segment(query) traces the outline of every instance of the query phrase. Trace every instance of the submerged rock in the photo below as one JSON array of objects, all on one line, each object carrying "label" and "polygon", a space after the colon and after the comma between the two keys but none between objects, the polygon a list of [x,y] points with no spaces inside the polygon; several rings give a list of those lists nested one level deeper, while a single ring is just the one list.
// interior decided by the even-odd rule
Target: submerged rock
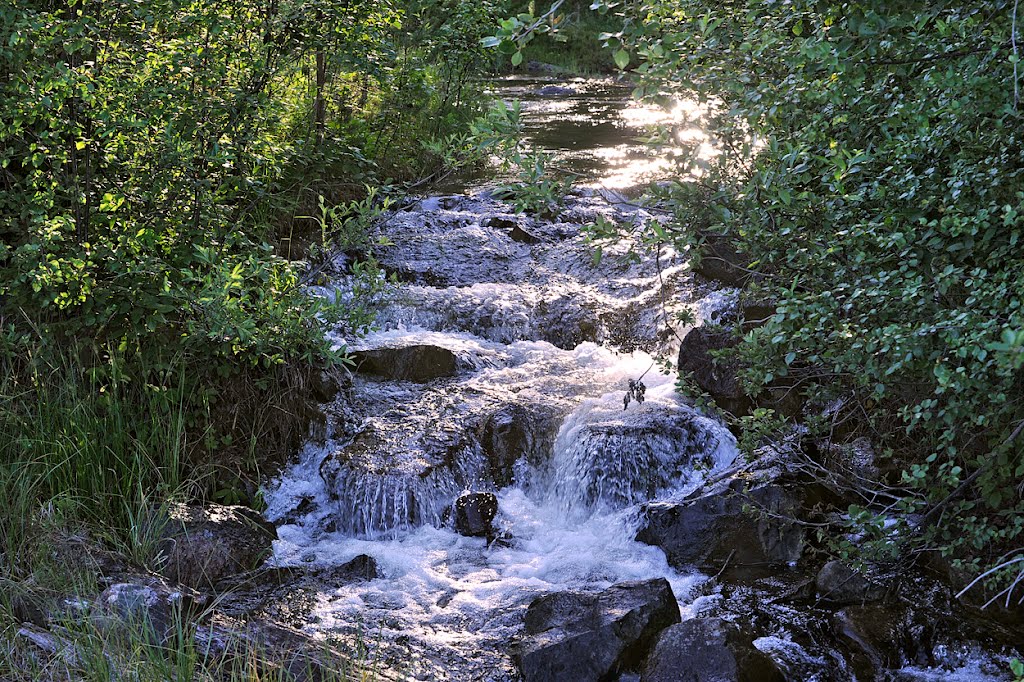
[{"label": "submerged rock", "polygon": [[174,505],[168,510],[168,519],[157,548],[167,559],[160,573],[171,581],[191,587],[209,587],[218,581],[257,568],[270,553],[273,541],[277,538],[275,527],[250,508],[238,506],[209,505],[205,507]]},{"label": "submerged rock", "polygon": [[356,371],[377,376],[391,380],[401,380],[425,383],[440,378],[454,376],[458,370],[458,361],[454,352],[448,349],[432,345],[421,344],[402,347],[354,351],[350,354],[356,364]]},{"label": "submerged rock", "polygon": [[543,86],[536,91],[536,94],[542,96],[567,96],[576,94],[576,91],[570,87],[552,84]]},{"label": "submerged rock", "polygon": [[622,671],[639,669],[659,632],[680,620],[678,605],[667,580],[662,579],[619,583],[598,594],[563,592],[543,596],[531,602],[525,617],[525,638],[514,647],[513,659],[525,682],[557,681],[590,682],[614,679]]},{"label": "submerged rock", "polygon": [[455,528],[460,534],[471,537],[492,537],[494,533],[492,522],[498,510],[498,502],[496,496],[489,492],[472,492],[461,495],[454,504],[455,514]]},{"label": "submerged rock", "polygon": [[641,675],[641,682],[784,682],[785,678],[770,658],[753,646],[751,638],[743,636],[735,625],[718,618],[690,620],[668,627],[659,637]]},{"label": "submerged rock", "polygon": [[[731,574],[755,575],[775,566],[793,563],[800,559],[804,544],[804,530],[795,520],[799,510],[797,502],[780,486],[771,484],[743,493],[732,488],[680,503],[653,503],[644,508],[645,522],[637,535],[637,540],[660,547],[664,550],[671,566],[679,567],[694,566],[703,571],[717,571],[727,564]],[[744,510],[745,505],[753,509],[749,512]]]}]

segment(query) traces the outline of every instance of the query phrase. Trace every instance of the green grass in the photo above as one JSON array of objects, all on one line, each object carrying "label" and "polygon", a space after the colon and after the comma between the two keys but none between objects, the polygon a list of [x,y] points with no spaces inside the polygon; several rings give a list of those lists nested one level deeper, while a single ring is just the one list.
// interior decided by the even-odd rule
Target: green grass
[{"label": "green grass", "polygon": [[563,6],[562,12],[565,17],[558,30],[566,42],[559,42],[547,35],[539,35],[527,45],[524,54],[524,61],[533,60],[557,66],[573,74],[586,75],[606,75],[616,73],[617,69],[612,56],[612,51],[603,47],[598,37],[602,32],[615,32],[621,29],[620,22],[610,15],[602,15],[588,9],[584,3],[567,3],[569,7]]}]

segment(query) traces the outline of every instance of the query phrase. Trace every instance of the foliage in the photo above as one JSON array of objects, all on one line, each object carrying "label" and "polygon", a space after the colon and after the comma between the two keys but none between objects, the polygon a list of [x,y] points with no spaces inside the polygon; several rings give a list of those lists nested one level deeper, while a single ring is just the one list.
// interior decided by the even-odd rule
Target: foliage
[{"label": "foliage", "polygon": [[551,155],[541,150],[525,145],[523,141],[520,104],[516,101],[510,106],[500,100],[491,106],[487,113],[472,123],[470,140],[477,154],[482,156],[489,154],[498,158],[502,172],[513,171],[518,179],[514,182],[507,182],[499,186],[496,195],[512,201],[516,210],[542,216],[556,216],[575,178],[571,174],[559,171],[551,165]]},{"label": "foliage", "polygon": [[[898,506],[869,511],[870,520],[897,511],[918,513],[885,539],[914,547],[936,546],[976,561],[993,561],[1024,534],[1024,498],[1018,484],[1024,470],[1019,434],[1024,420],[1024,273],[1021,123],[1015,3],[1003,0],[945,3],[864,1],[827,4],[808,1],[711,3],[704,0],[649,0],[622,4],[598,0],[593,8],[618,15],[622,29],[602,36],[622,68],[632,64],[638,95],[669,102],[680,97],[696,98],[709,111],[705,121],[721,153],[699,182],[680,181],[673,192],[676,217],[670,231],[681,247],[700,246],[707,235],[722,235],[747,257],[760,293],[777,303],[769,323],[747,334],[736,352],[748,368],[745,379],[751,393],[780,378],[820,404],[842,400],[833,424],[858,424],[895,458],[902,498]],[[522,33],[496,36],[505,50],[524,41]]]},{"label": "foliage", "polygon": [[[386,172],[410,179],[439,164],[423,142],[444,138],[478,114],[478,97],[470,79],[488,64],[479,41],[501,6],[488,0],[471,4],[440,0],[246,0],[199,3],[123,0],[109,2],[18,0],[0,6],[0,494],[13,513],[0,515],[0,576],[12,575],[32,550],[24,541],[40,507],[85,526],[122,551],[146,547],[142,519],[171,495],[253,503],[259,469],[291,453],[318,418],[309,384],[343,360],[344,349],[333,349],[323,331],[341,324],[347,333],[365,331],[373,321],[369,302],[387,282],[373,258],[373,223],[390,204],[393,184],[381,179]],[[310,296],[308,287],[330,251],[347,253],[351,282],[345,296]]]},{"label": "foliage", "polygon": [[[763,276],[761,287],[779,303],[767,325],[747,335],[739,349],[753,390],[783,376],[820,401],[844,398],[847,412],[864,412],[882,445],[901,453],[904,512],[939,510],[945,519],[901,536],[979,555],[1018,539],[1024,529],[1024,502],[1016,486],[1024,466],[1014,435],[1024,416],[1021,389],[1024,343],[1022,219],[1020,115],[1014,93],[1015,67],[1010,41],[1012,2],[979,2],[959,4],[859,2],[825,7],[817,3],[740,3],[724,7],[697,2],[647,2],[625,17],[623,32],[606,38],[641,62],[636,69],[644,94],[667,97],[690,91],[716,108],[710,120],[724,152],[710,183],[708,231],[728,235]],[[681,205],[677,227],[682,242],[700,236],[685,231],[691,212]]]}]

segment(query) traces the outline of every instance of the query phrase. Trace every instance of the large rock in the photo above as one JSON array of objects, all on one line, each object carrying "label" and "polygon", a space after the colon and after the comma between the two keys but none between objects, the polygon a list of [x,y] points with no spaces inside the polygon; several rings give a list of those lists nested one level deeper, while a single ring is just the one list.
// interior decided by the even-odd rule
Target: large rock
[{"label": "large rock", "polygon": [[731,286],[741,287],[751,280],[752,273],[745,267],[749,259],[737,251],[729,237],[717,234],[709,233],[703,235],[704,244],[699,264],[695,267],[694,271],[710,279],[719,281]]},{"label": "large rock", "polygon": [[454,352],[446,348],[424,344],[393,348],[388,347],[368,350],[352,351],[350,355],[356,364],[356,371],[381,377],[391,380],[403,380],[424,383],[440,378],[454,376],[458,370],[458,361]]},{"label": "large rock", "polygon": [[521,459],[532,460],[553,441],[558,421],[556,411],[535,406],[528,407],[510,403],[484,418],[478,434],[483,453],[487,458],[492,482],[500,489],[513,483],[515,463]]},{"label": "large rock", "polygon": [[201,615],[203,601],[198,595],[186,589],[174,589],[156,580],[141,580],[137,582],[116,583],[107,588],[97,599],[94,606],[94,620],[99,628],[111,634],[117,633],[129,636],[140,635],[152,644],[166,642],[184,629],[189,622]]},{"label": "large rock", "polygon": [[872,584],[862,574],[838,560],[834,560],[827,563],[821,568],[816,578],[816,587],[818,598],[823,601],[835,604],[855,604],[878,600],[884,595],[884,591],[880,586]]},{"label": "large rock", "polygon": [[679,503],[650,503],[644,510],[646,521],[637,534],[637,540],[660,547],[664,550],[670,564],[677,567],[694,566],[701,570],[715,572],[727,564],[732,575],[756,575],[779,565],[790,564],[800,559],[804,544],[804,528],[795,522],[799,512],[799,504],[781,486],[770,484],[745,492],[734,484],[731,488]]},{"label": "large rock", "polygon": [[616,679],[621,672],[639,668],[660,631],[680,620],[678,605],[668,582],[663,579],[619,583],[598,594],[563,592],[543,596],[531,602],[526,615],[525,638],[513,647],[513,659],[525,682],[591,682]]},{"label": "large rock", "polygon": [[498,510],[498,504],[497,497],[491,492],[470,492],[462,495],[457,499],[454,505],[455,513],[455,529],[462,535],[472,537],[492,537],[494,533],[492,522]]},{"label": "large rock", "polygon": [[721,360],[712,357],[712,352],[734,347],[739,341],[730,331],[711,331],[702,327],[698,327],[691,330],[683,339],[680,347],[678,359],[678,370],[681,376],[690,377],[699,388],[710,395],[717,405],[730,412],[737,415],[745,414],[751,408],[751,401],[743,392],[738,377],[740,366],[738,362]]},{"label": "large rock", "polygon": [[171,581],[191,587],[209,587],[218,581],[257,568],[271,552],[272,543],[276,538],[276,528],[253,510],[240,506],[209,505],[205,507],[174,505],[168,510],[168,520],[162,531],[162,537],[157,547],[167,560],[160,572]]},{"label": "large rock", "polygon": [[689,620],[669,627],[660,636],[644,667],[640,682],[781,682],[785,679],[772,660],[753,646],[751,639],[742,635],[736,626],[717,618]]}]

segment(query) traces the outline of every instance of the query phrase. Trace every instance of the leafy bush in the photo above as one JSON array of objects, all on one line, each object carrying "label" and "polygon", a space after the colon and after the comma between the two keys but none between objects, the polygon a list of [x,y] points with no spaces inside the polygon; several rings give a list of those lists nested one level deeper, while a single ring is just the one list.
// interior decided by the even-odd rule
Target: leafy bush
[{"label": "leafy bush", "polygon": [[[700,221],[704,230],[728,236],[761,275],[762,288],[778,305],[767,325],[747,335],[737,351],[747,364],[751,390],[784,376],[817,401],[843,400],[836,422],[858,419],[902,467],[903,511],[922,513],[924,522],[900,536],[907,542],[933,544],[987,560],[1019,540],[1024,529],[1024,502],[1017,484],[1024,473],[1023,450],[1014,442],[1024,421],[1021,368],[1024,364],[1024,262],[1021,176],[1024,171],[1010,2],[979,2],[960,4],[858,2],[826,6],[816,3],[741,3],[724,7],[697,1],[645,3],[608,42],[638,58],[642,92],[661,97],[693,92],[715,111],[710,120],[723,148]],[[686,229],[696,216],[686,205],[678,205],[677,237],[694,243],[701,235]]]}]

